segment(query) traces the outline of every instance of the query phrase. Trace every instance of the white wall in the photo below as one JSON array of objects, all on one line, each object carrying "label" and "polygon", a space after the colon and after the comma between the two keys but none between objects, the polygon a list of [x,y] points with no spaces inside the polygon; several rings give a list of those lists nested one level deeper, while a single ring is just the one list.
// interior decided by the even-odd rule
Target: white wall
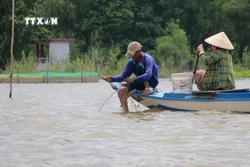
[{"label": "white wall", "polygon": [[49,43],[49,53],[51,58],[52,56],[53,61],[56,60],[66,60],[68,58],[69,54],[69,43],[65,42],[53,42]]}]

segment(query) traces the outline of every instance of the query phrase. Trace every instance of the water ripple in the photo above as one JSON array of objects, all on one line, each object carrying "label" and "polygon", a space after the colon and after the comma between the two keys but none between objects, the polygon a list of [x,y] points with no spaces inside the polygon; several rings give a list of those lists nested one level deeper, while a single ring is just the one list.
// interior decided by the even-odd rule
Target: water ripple
[{"label": "water ripple", "polygon": [[[13,84],[13,99],[8,99],[8,91],[9,85],[5,84],[0,84],[0,128],[0,162],[1,166],[65,166],[69,167],[86,166],[94,166],[98,167],[105,166],[155,166],[159,167],[172,166],[250,166],[250,114],[239,114],[214,111],[184,112],[177,112],[157,110],[149,110],[130,101],[129,104],[132,112],[128,114],[121,114],[118,99],[116,94],[112,95],[113,91],[107,83],[100,81],[99,83],[69,84]],[[161,80],[161,89],[165,90],[171,88],[171,83],[167,80]]]}]

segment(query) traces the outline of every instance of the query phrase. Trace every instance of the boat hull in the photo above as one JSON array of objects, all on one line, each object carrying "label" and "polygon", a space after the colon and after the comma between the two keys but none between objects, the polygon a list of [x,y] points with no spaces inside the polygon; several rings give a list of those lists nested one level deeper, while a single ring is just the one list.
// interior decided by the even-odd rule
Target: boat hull
[{"label": "boat hull", "polygon": [[[171,92],[160,92],[149,95],[143,96],[142,97],[141,93],[135,93],[137,92],[132,93],[134,99],[139,103],[149,108],[161,108],[166,110],[183,111],[197,111],[206,110],[210,111],[212,110],[221,111],[242,112],[246,112],[250,113],[250,92],[248,88],[244,89],[216,92],[218,91],[204,92],[185,92],[181,93]],[[122,85],[119,83],[113,83],[113,88],[117,89]]]},{"label": "boat hull", "polygon": [[214,96],[211,99],[210,95],[209,97],[201,97],[197,98],[197,97],[193,98],[192,93],[174,93],[172,92],[158,93],[151,95],[146,96],[142,96],[138,93],[134,93],[136,94],[134,95],[138,97],[137,101],[143,105],[149,108],[161,108],[166,110],[185,111],[191,111],[212,110],[221,111],[244,112],[250,112],[250,91],[245,91],[247,92],[233,93],[218,93]]},{"label": "boat hull", "polygon": [[208,102],[204,101],[199,102],[197,101],[190,101],[170,100],[163,100],[151,98],[146,98],[145,96],[144,100],[140,101],[141,104],[149,108],[161,108],[166,110],[185,111],[196,111],[207,110],[226,111],[231,111],[246,112],[250,112],[250,102],[244,101],[213,101],[215,102],[207,101]]}]

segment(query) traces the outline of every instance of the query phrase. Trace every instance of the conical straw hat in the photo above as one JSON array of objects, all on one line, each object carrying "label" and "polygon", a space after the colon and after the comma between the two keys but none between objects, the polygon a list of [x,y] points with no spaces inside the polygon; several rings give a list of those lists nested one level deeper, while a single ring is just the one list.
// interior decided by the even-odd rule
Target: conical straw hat
[{"label": "conical straw hat", "polygon": [[220,33],[214,35],[206,39],[205,38],[205,42],[214,46],[216,46],[220,48],[231,50],[235,49],[234,48],[232,44],[225,33],[224,32],[220,32]]}]

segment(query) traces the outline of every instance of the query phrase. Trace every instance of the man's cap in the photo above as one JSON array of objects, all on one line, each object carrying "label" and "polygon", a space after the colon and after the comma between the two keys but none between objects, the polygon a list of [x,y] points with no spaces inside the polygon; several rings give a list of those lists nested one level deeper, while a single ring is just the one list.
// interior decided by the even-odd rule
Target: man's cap
[{"label": "man's cap", "polygon": [[136,41],[134,41],[130,43],[127,48],[127,54],[126,52],[125,56],[132,57],[135,53],[137,51],[142,49],[142,45],[138,42]]},{"label": "man's cap", "polygon": [[205,39],[205,43],[206,41],[207,43],[220,48],[231,50],[235,49],[234,48],[232,44],[225,33],[224,32],[220,32],[220,33],[214,35],[210,37]]}]

